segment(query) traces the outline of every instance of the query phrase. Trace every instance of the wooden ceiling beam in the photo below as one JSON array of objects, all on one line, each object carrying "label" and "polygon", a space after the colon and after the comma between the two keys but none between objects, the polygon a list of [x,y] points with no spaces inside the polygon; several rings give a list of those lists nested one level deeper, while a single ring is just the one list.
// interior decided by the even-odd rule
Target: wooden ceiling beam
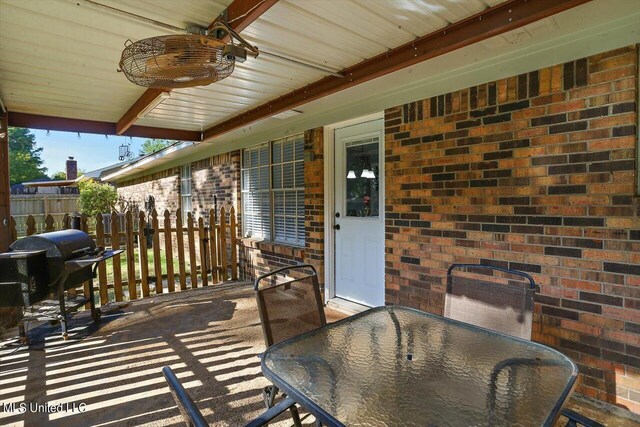
[{"label": "wooden ceiling beam", "polygon": [[[240,32],[261,16],[265,12],[275,4],[279,0],[235,0],[217,17],[212,21],[208,28],[211,29],[219,20],[223,20],[231,26],[236,32]],[[148,88],[142,95],[117,122],[116,131],[117,136],[125,133],[138,119],[139,114],[143,111],[163,92],[170,92],[170,89]]]},{"label": "wooden ceiling beam", "polygon": [[215,23],[221,20],[225,22],[234,29],[238,33],[246,28],[274,5],[276,4],[278,0],[234,0],[209,26],[210,30],[215,24]]},{"label": "wooden ceiling beam", "polygon": [[[9,126],[47,130],[74,132],[107,135],[116,135],[117,123],[56,117],[14,112],[8,112],[8,118]],[[200,141],[202,135],[200,131],[193,131],[142,126],[131,126],[121,135],[126,136],[148,138],[177,140],[190,141]]]},{"label": "wooden ceiling beam", "polygon": [[344,78],[328,76],[263,104],[237,116],[204,130],[203,140],[207,141],[216,137],[273,115],[407,67],[481,41],[591,1],[587,0],[510,0],[481,12],[451,25],[340,71]]},{"label": "wooden ceiling beam", "polygon": [[170,91],[165,89],[149,88],[143,94],[116,123],[116,134],[121,135],[135,123],[139,117],[140,113],[154,101],[163,93]]}]

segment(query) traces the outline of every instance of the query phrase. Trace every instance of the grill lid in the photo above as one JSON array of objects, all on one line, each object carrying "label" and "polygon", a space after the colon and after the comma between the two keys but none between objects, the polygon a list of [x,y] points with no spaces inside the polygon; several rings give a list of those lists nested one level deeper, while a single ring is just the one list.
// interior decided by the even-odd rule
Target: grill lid
[{"label": "grill lid", "polygon": [[17,240],[11,246],[12,250],[32,251],[37,250],[46,250],[46,254],[48,263],[50,280],[53,282],[59,279],[65,269],[64,262],[84,255],[91,252],[95,251],[96,247],[95,243],[91,237],[86,233],[79,230],[70,229],[59,231],[39,234],[25,237]]}]

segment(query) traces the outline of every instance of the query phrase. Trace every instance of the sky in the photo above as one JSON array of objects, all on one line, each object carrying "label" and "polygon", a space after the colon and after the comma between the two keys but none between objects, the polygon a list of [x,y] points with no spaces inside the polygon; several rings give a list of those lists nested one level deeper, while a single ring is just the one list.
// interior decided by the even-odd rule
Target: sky
[{"label": "sky", "polygon": [[44,166],[48,168],[46,173],[50,176],[59,171],[65,171],[65,163],[70,155],[78,161],[78,169],[89,171],[101,168],[119,162],[119,146],[125,143],[131,143],[130,149],[136,157],[145,138],[132,138],[120,136],[109,136],[90,134],[80,134],[80,139],[77,133],[53,131],[48,132],[43,130],[30,129],[36,137],[37,147],[43,147],[41,157],[44,161]]}]

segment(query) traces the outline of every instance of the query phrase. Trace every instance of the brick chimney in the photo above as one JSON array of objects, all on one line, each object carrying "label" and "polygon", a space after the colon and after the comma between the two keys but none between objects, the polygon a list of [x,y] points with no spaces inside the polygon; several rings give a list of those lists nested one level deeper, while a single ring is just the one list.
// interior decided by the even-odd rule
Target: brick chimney
[{"label": "brick chimney", "polygon": [[77,161],[73,159],[75,158],[73,157],[69,157],[69,158],[66,162],[66,179],[69,180],[74,180],[77,178],[78,174],[77,165]]}]

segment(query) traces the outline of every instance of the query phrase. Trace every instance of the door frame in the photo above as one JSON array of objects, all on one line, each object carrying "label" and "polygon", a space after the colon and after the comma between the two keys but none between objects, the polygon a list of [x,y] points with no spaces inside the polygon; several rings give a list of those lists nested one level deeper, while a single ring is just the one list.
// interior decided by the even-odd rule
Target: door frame
[{"label": "door frame", "polygon": [[[335,130],[339,128],[355,125],[376,120],[384,119],[384,111],[379,112],[332,124],[323,127],[323,136],[324,146],[323,150],[324,166],[324,215],[325,219],[324,224],[324,260],[325,268],[324,281],[325,285],[324,296],[325,303],[336,296],[335,267],[335,243],[333,227],[335,222]],[[382,153],[384,153],[384,128],[380,143],[383,145]],[[380,184],[384,195],[384,183]],[[381,214],[383,223],[384,223],[384,210]]]}]

